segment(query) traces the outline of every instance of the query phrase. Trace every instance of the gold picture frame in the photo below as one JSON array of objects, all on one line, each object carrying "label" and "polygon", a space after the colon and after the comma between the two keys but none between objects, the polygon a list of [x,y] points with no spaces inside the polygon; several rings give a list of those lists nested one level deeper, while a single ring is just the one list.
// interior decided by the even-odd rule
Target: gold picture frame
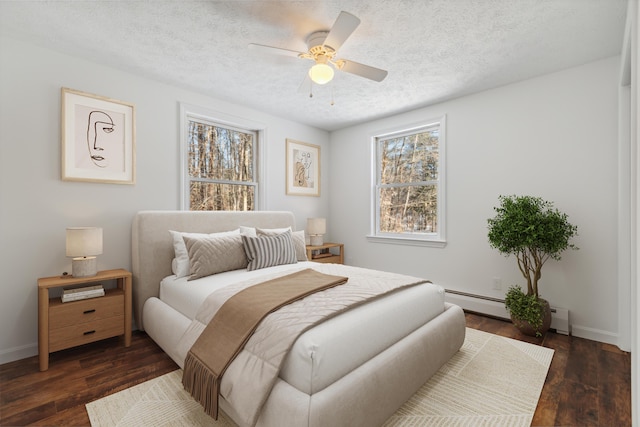
[{"label": "gold picture frame", "polygon": [[320,196],[320,173],[321,169],[320,164],[320,146],[310,144],[290,139],[286,139],[286,195],[316,196]]},{"label": "gold picture frame", "polygon": [[61,94],[61,118],[62,164],[61,173],[63,181],[77,181],[124,184],[135,184],[135,106],[130,103],[62,87]]}]

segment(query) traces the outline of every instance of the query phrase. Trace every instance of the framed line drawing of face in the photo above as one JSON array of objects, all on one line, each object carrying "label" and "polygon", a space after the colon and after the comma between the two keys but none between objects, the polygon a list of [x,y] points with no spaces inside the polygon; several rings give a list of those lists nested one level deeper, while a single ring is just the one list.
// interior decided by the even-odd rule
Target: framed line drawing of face
[{"label": "framed line drawing of face", "polygon": [[133,104],[66,88],[62,88],[61,98],[62,124],[62,180],[126,184],[135,184],[135,108]]},{"label": "framed line drawing of face", "polygon": [[286,139],[286,194],[291,195],[320,196],[320,147],[315,145],[305,143],[289,139]]}]

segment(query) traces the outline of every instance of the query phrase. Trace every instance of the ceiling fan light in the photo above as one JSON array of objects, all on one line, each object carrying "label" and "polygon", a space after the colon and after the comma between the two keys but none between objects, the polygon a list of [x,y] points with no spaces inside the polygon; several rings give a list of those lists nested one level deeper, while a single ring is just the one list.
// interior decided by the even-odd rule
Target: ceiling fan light
[{"label": "ceiling fan light", "polygon": [[321,85],[325,84],[329,82],[333,79],[334,75],[334,71],[332,67],[324,63],[319,63],[311,67],[308,74],[312,81],[317,84]]}]

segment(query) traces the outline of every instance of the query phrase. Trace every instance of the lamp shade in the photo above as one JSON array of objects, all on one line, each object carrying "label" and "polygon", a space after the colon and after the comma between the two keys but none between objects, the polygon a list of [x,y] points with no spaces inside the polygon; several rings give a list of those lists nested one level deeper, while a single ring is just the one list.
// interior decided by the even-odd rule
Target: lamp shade
[{"label": "lamp shade", "polygon": [[307,218],[307,231],[309,235],[324,235],[326,232],[326,218]]},{"label": "lamp shade", "polygon": [[311,67],[309,71],[309,76],[314,83],[321,85],[326,84],[332,80],[334,76],[334,71],[331,66],[330,66],[325,63],[319,63]]},{"label": "lamp shade", "polygon": [[82,257],[93,256],[102,254],[103,248],[103,232],[102,228],[96,227],[70,227],[66,229],[66,257]]}]

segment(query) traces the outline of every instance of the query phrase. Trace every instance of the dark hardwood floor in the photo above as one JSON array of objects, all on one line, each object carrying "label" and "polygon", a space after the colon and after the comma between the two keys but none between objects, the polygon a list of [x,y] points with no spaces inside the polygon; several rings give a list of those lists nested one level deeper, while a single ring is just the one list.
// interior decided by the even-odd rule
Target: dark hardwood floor
[{"label": "dark hardwood floor", "polygon": [[621,351],[617,346],[549,332],[542,338],[527,337],[519,333],[511,323],[467,313],[466,318],[469,327],[551,348],[555,351],[531,426],[601,426],[605,427],[631,426],[631,354]]},{"label": "dark hardwood floor", "polygon": [[[89,402],[175,370],[177,366],[145,333],[134,332],[131,347],[125,348],[117,338],[51,354],[49,371],[39,372],[37,356],[6,364],[0,366],[0,426],[38,425],[43,426],[86,426],[90,424],[84,405]],[[578,338],[549,333],[541,340],[523,336],[508,322],[468,313],[466,326],[555,349],[555,354],[539,402],[532,426],[631,426],[630,355],[614,346]]]}]

